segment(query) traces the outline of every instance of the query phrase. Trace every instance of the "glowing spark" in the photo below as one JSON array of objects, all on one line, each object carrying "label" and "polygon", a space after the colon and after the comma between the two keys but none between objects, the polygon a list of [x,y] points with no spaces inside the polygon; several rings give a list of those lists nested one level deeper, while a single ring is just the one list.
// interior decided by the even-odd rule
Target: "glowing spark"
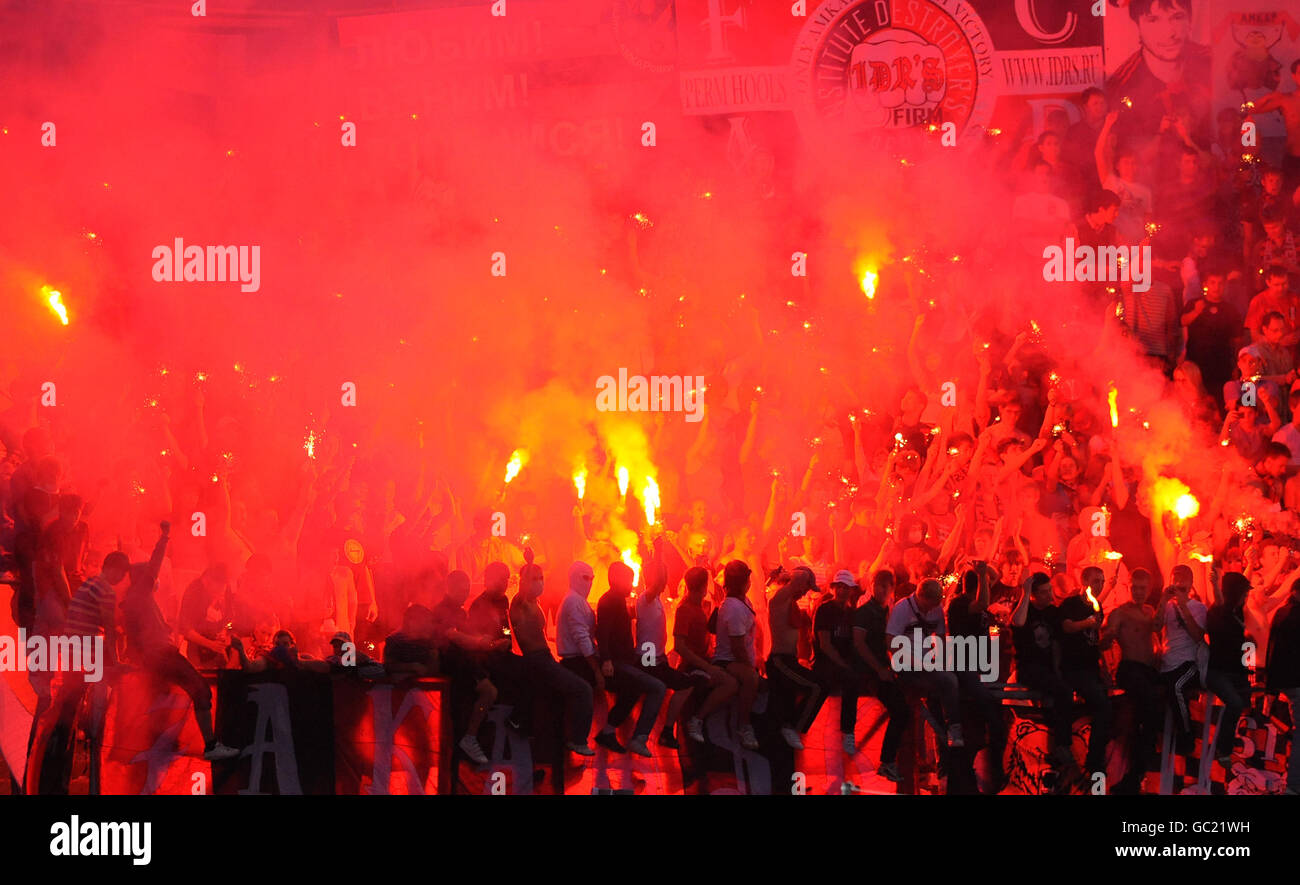
[{"label": "glowing spark", "polygon": [[643,212],[636,212],[630,216],[633,220],[637,222],[638,227],[644,230],[653,227],[653,223]]},{"label": "glowing spark", "polygon": [[617,476],[619,491],[621,496],[626,496],[630,478],[629,472],[626,467],[620,466],[617,469]]},{"label": "glowing spark", "polygon": [[577,469],[573,474],[572,479],[576,490],[578,501],[584,500],[586,486],[587,472],[585,467]]},{"label": "glowing spark", "polygon": [[201,371],[195,372],[195,381],[199,383],[205,382],[207,379],[207,373]]},{"label": "glowing spark", "polygon": [[656,512],[660,505],[660,496],[658,484],[652,477],[646,477],[642,493],[642,498],[648,525],[652,526],[656,525]]},{"label": "glowing spark", "polygon": [[1131,97],[1125,96],[1120,99],[1121,104],[1122,104],[1128,109],[1132,109],[1133,103]]},{"label": "glowing spark", "polygon": [[1150,235],[1154,235],[1161,230],[1161,225],[1155,222],[1148,222],[1145,226],[1146,232]]},{"label": "glowing spark", "polygon": [[213,473],[210,478],[212,483],[218,483],[220,480],[218,473]]},{"label": "glowing spark", "polygon": [[1113,383],[1109,387],[1107,396],[1109,405],[1110,417],[1112,428],[1117,428],[1119,422],[1117,400],[1117,389]]},{"label": "glowing spark", "polygon": [[308,434],[304,442],[304,450],[310,459],[315,459],[315,448],[318,438],[312,429]]},{"label": "glowing spark", "polygon": [[868,300],[874,300],[877,289],[878,275],[875,271],[869,270],[864,271],[860,284],[861,288]]},{"label": "glowing spark", "polygon": [[505,483],[510,483],[519,473],[528,460],[528,454],[525,450],[517,449],[512,454],[507,465],[504,480]]},{"label": "glowing spark", "polygon": [[59,317],[61,324],[65,326],[69,325],[69,319],[67,309],[63,302],[61,292],[55,290],[48,286],[43,286],[41,292],[51,310]]}]

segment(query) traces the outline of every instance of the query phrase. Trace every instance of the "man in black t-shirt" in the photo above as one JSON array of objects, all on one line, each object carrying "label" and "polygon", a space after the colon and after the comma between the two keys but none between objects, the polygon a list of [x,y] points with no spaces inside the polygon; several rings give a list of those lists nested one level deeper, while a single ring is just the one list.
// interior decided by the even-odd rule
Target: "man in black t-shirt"
[{"label": "man in black t-shirt", "polygon": [[1219,404],[1223,406],[1223,387],[1232,377],[1235,365],[1238,340],[1241,336],[1243,317],[1237,309],[1224,301],[1226,275],[1221,269],[1210,269],[1202,278],[1203,296],[1190,302],[1183,311],[1181,322],[1187,333],[1186,359],[1200,367],[1205,388],[1211,393]]},{"label": "man in black t-shirt", "polygon": [[[987,731],[993,779],[989,792],[996,794],[1006,785],[1003,759],[1007,736],[1006,724],[1000,697],[990,691],[980,672],[969,667],[956,672],[962,703],[971,708]],[[985,562],[977,562],[963,576],[961,593],[953,597],[946,612],[949,635],[956,637],[973,637],[979,643],[990,642],[987,611],[994,570]],[[991,650],[990,661],[999,669],[988,675],[993,679],[999,678],[1000,662],[997,647]]]},{"label": "man in black t-shirt", "polygon": [[491,562],[484,570],[484,591],[471,604],[468,611],[468,632],[488,642],[487,650],[476,653],[477,659],[487,670],[499,693],[499,701],[512,707],[507,724],[521,733],[528,733],[531,722],[532,693],[522,657],[513,653],[513,640],[509,626],[509,602],[507,594],[510,578],[510,568],[503,562]]},{"label": "man in black t-shirt", "polygon": [[1207,687],[1225,706],[1219,721],[1215,751],[1216,758],[1225,768],[1230,765],[1240,715],[1250,701],[1249,675],[1243,662],[1243,650],[1246,640],[1244,607],[1251,588],[1250,580],[1238,572],[1226,572],[1221,581],[1221,602],[1211,607],[1207,613],[1206,628],[1209,639],[1209,659],[1206,679]]},{"label": "man in black t-shirt", "polygon": [[857,582],[850,571],[840,570],[829,585],[834,597],[825,599],[817,609],[814,621],[814,675],[823,686],[838,686],[841,694],[840,725],[844,752],[852,756],[856,751],[855,735],[859,690],[859,669],[855,665],[857,659],[853,649],[851,600],[857,588]]},{"label": "man in black t-shirt", "polygon": [[883,736],[878,774],[896,783],[903,780],[895,762],[897,754],[909,717],[909,706],[892,670],[888,653],[886,629],[894,592],[894,573],[882,569],[873,576],[871,595],[853,613],[853,645],[856,656],[863,668],[863,686],[866,693],[872,694],[887,708],[888,722]]},{"label": "man in black t-shirt", "polygon": [[444,598],[433,608],[431,639],[438,651],[441,673],[451,679],[452,706],[456,714],[470,701],[470,711],[465,733],[458,745],[463,752],[481,766],[488,761],[477,739],[477,733],[489,708],[496,702],[497,690],[486,669],[475,657],[495,647],[509,646],[509,639],[503,636],[493,639],[470,632],[467,615],[463,607],[471,587],[470,576],[461,569],[448,573]]},{"label": "man in black t-shirt", "polygon": [[1060,674],[1058,668],[1060,653],[1060,613],[1053,601],[1054,595],[1050,578],[1042,572],[1035,572],[1025,580],[1023,595],[1012,617],[1013,639],[1016,655],[1016,681],[1044,694],[1044,704],[1053,758],[1065,765],[1074,764],[1071,749],[1073,717],[1073,691]]},{"label": "man in black t-shirt", "polygon": [[1106,745],[1109,739],[1112,716],[1112,707],[1107,688],[1100,676],[1100,629],[1103,619],[1099,599],[1105,584],[1104,572],[1096,566],[1088,566],[1081,574],[1084,585],[1060,604],[1061,631],[1061,673],[1066,682],[1083,698],[1092,720],[1086,763],[1089,772],[1104,771]]}]

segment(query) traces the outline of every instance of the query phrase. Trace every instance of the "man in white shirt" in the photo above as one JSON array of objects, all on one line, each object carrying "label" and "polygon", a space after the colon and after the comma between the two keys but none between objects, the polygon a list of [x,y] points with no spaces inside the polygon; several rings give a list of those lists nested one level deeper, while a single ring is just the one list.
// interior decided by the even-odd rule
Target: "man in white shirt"
[{"label": "man in white shirt", "polygon": [[722,667],[740,683],[737,704],[738,736],[741,745],[748,750],[759,750],[759,744],[750,720],[750,714],[759,686],[754,637],[755,613],[746,600],[751,572],[750,567],[741,560],[731,560],[724,569],[724,588],[727,595],[719,609],[716,628],[717,640],[713,663]]},{"label": "man in white shirt", "polygon": [[572,564],[569,573],[569,590],[560,606],[556,627],[556,646],[563,665],[593,685],[597,691],[605,692],[605,683],[600,660],[596,654],[595,634],[596,618],[588,600],[594,579],[594,571],[587,563],[579,561]]},{"label": "man in white shirt", "polygon": [[[933,641],[943,642],[946,632],[942,586],[937,579],[925,579],[914,593],[902,599],[893,606],[886,627],[891,663],[897,673],[902,688],[912,688],[925,697],[937,697],[942,703],[944,716],[949,722],[947,730],[949,747],[964,747],[956,673],[947,670],[923,672],[918,666],[926,651],[924,644]],[[903,669],[894,665],[901,660],[904,648],[911,653],[906,656],[912,669]],[[922,638],[922,647],[917,647],[916,636],[918,629]]]},{"label": "man in white shirt", "polygon": [[1161,674],[1168,687],[1169,699],[1174,706],[1180,746],[1189,749],[1192,739],[1189,701],[1201,688],[1201,659],[1208,663],[1208,645],[1205,638],[1207,606],[1190,596],[1194,580],[1191,567],[1178,564],[1171,573],[1171,585],[1162,596],[1155,618],[1156,628],[1165,630],[1165,643],[1162,657]]}]

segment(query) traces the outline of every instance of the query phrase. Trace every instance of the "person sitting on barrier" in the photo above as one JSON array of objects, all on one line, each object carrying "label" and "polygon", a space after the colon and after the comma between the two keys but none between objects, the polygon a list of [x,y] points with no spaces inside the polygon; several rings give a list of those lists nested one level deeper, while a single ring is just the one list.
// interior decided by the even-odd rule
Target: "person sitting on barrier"
[{"label": "person sitting on barrier", "polygon": [[[892,608],[886,628],[892,665],[898,675],[901,687],[912,688],[926,698],[939,698],[947,725],[947,742],[950,747],[959,748],[965,746],[960,718],[959,689],[955,673],[948,670],[922,671],[919,664],[927,652],[926,644],[940,642],[940,657],[944,658],[942,646],[946,631],[942,584],[935,578],[924,579],[915,592],[896,603]],[[917,648],[915,640],[918,630],[922,638],[922,646]]]},{"label": "person sitting on barrier", "polygon": [[857,753],[855,738],[859,689],[859,669],[852,648],[852,599],[857,587],[857,580],[846,569],[835,574],[830,586],[833,595],[823,600],[817,609],[814,620],[815,649],[813,671],[818,682],[827,688],[838,687],[840,691],[840,726],[843,751],[851,756]]},{"label": "person sitting on barrier", "polygon": [[324,659],[332,672],[339,672],[351,674],[367,679],[381,679],[387,674],[384,666],[357,648],[350,634],[339,630],[330,638],[332,653]]},{"label": "person sitting on barrier", "polygon": [[1130,601],[1117,606],[1107,616],[1101,638],[1103,650],[1113,643],[1119,643],[1121,658],[1116,670],[1116,684],[1125,691],[1134,711],[1134,727],[1127,773],[1111,792],[1118,794],[1138,794],[1149,763],[1157,756],[1155,744],[1161,728],[1161,682],[1156,666],[1154,610],[1147,602],[1150,591],[1151,573],[1140,566],[1130,576]]},{"label": "person sitting on barrier", "polygon": [[596,611],[597,651],[605,678],[612,680],[617,702],[608,714],[606,725],[596,739],[597,743],[616,752],[624,752],[624,747],[617,741],[616,730],[630,714],[638,698],[643,698],[633,735],[625,749],[641,756],[651,756],[647,743],[667,691],[664,683],[636,665],[637,655],[629,609],[629,597],[632,591],[634,575],[631,567],[619,560],[610,564],[608,571],[609,590],[599,600]]},{"label": "person sitting on barrier", "polygon": [[738,682],[740,686],[736,702],[739,742],[746,750],[756,750],[760,747],[751,722],[751,712],[759,687],[759,676],[755,654],[754,632],[756,616],[747,599],[751,569],[743,560],[731,560],[724,568],[724,590],[726,594],[718,611],[717,628],[717,640],[713,663],[722,665]]},{"label": "person sitting on barrier", "polygon": [[589,683],[597,694],[606,692],[604,669],[596,651],[596,618],[588,599],[594,580],[594,572],[588,563],[576,561],[569,568],[569,590],[559,608],[556,627],[556,646],[562,665]]},{"label": "person sitting on barrier", "polygon": [[1163,630],[1165,635],[1161,669],[1161,674],[1168,691],[1168,698],[1174,709],[1178,755],[1185,755],[1191,752],[1193,737],[1191,729],[1190,702],[1200,688],[1200,661],[1208,652],[1205,636],[1207,609],[1203,602],[1191,597],[1194,576],[1188,565],[1176,565],[1171,573],[1171,584],[1162,595],[1156,608],[1155,625],[1157,631]]},{"label": "person sitting on barrier", "polygon": [[594,752],[589,743],[594,703],[593,688],[585,681],[558,663],[552,655],[545,634],[545,616],[538,601],[544,590],[543,572],[535,563],[532,548],[524,548],[525,563],[520,573],[519,591],[510,604],[509,615],[514,637],[520,648],[525,672],[536,688],[560,696],[568,713],[567,747],[571,752],[583,756],[593,756]]},{"label": "person sitting on barrier", "polygon": [[477,735],[489,709],[496,702],[497,690],[486,669],[474,656],[475,652],[486,651],[494,642],[499,645],[510,640],[502,637],[495,640],[468,632],[468,616],[463,607],[471,589],[471,579],[465,571],[457,569],[447,575],[445,596],[433,608],[433,644],[438,654],[438,666],[442,675],[450,678],[453,708],[458,710],[473,695],[465,734],[459,739],[458,746],[475,764],[484,765],[489,761],[478,741]]},{"label": "person sitting on barrier", "polygon": [[874,695],[886,709],[888,720],[883,738],[877,774],[897,784],[903,780],[895,762],[903,734],[908,723],[909,707],[889,662],[886,629],[890,613],[890,601],[894,593],[895,577],[891,571],[882,568],[873,575],[871,595],[853,612],[853,640],[855,653],[867,670],[866,693]]},{"label": "person sitting on barrier", "polygon": [[507,595],[510,579],[510,568],[503,562],[495,561],[488,564],[484,573],[484,591],[470,605],[468,611],[468,631],[487,640],[487,649],[473,653],[487,670],[499,694],[498,701],[510,707],[507,723],[511,728],[525,735],[530,732],[532,712],[532,695],[528,688],[529,682],[521,657],[513,653],[513,641],[509,623],[509,601]]},{"label": "person sitting on barrier", "polygon": [[[1222,576],[1220,600],[1207,611],[1206,628],[1209,644],[1209,657],[1205,685],[1225,706],[1217,726],[1214,754],[1219,764],[1229,769],[1236,738],[1237,724],[1244,709],[1249,706],[1251,695],[1248,673],[1243,660],[1246,644],[1245,607],[1251,588],[1250,580],[1241,572],[1227,572]],[[1210,752],[1208,747],[1202,750],[1203,758]]]},{"label": "person sitting on barrier", "polygon": [[679,744],[674,732],[678,720],[696,685],[707,687],[709,681],[703,677],[694,678],[682,670],[674,669],[668,662],[667,620],[662,598],[668,583],[668,571],[664,555],[665,539],[661,536],[652,541],[653,554],[644,572],[646,582],[643,591],[635,596],[635,610],[636,652],[641,669],[661,682],[672,692],[658,740],[659,745],[678,750]]},{"label": "person sitting on barrier", "polygon": [[146,673],[165,684],[177,686],[191,697],[196,722],[204,741],[204,759],[211,761],[220,761],[238,756],[240,751],[220,743],[214,736],[211,691],[206,681],[171,641],[172,630],[163,617],[155,598],[157,579],[169,538],[170,523],[161,522],[161,534],[148,563],[132,564],[129,570],[131,580],[122,604],[124,625],[129,653]]},{"label": "person sitting on barrier", "polygon": [[1042,572],[1033,572],[1024,582],[1024,592],[1012,616],[1017,682],[1044,694],[1044,714],[1049,730],[1050,755],[1063,767],[1074,766],[1072,750],[1073,706],[1073,690],[1059,673],[1061,622],[1060,611],[1054,603],[1053,585],[1049,576]]},{"label": "person sitting on barrier", "polygon": [[1112,717],[1112,707],[1107,687],[1101,678],[1100,631],[1103,617],[1099,601],[1105,585],[1105,573],[1097,566],[1088,566],[1080,573],[1084,586],[1077,589],[1061,602],[1060,671],[1063,678],[1082,699],[1091,718],[1091,726],[1085,765],[1089,772],[1104,771],[1106,746],[1109,740]]},{"label": "person sitting on barrier", "polygon": [[241,669],[248,672],[301,670],[320,673],[330,673],[331,667],[327,661],[301,656],[293,632],[282,629],[275,632],[271,648],[262,652],[252,659],[248,657],[241,640],[237,637],[230,638],[231,648],[235,650],[239,658]]},{"label": "person sitting on barrier", "polygon": [[687,570],[683,578],[687,595],[677,605],[674,622],[674,650],[680,659],[679,668],[692,676],[704,676],[711,687],[708,696],[687,723],[687,734],[694,741],[701,743],[705,742],[704,720],[728,703],[738,690],[740,683],[724,669],[711,663],[709,644],[708,618],[703,607],[710,580],[709,572],[705,567],[695,566]]},{"label": "person sitting on barrier", "polygon": [[799,664],[798,651],[803,614],[798,605],[800,599],[816,588],[814,572],[808,566],[797,566],[793,570],[775,575],[773,581],[779,585],[768,604],[769,630],[772,640],[772,648],[766,666],[769,685],[769,710],[773,718],[780,726],[782,737],[792,749],[800,750],[804,748],[801,737],[811,726],[826,697],[826,690],[815,673]]}]

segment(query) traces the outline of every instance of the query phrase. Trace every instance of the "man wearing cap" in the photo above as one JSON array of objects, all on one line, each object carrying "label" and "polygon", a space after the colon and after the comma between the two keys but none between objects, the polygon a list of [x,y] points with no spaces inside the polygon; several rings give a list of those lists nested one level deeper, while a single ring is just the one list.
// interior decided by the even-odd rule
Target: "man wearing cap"
[{"label": "man wearing cap", "polygon": [[841,695],[840,724],[844,752],[849,755],[856,753],[855,733],[859,692],[859,672],[854,663],[857,659],[853,651],[852,614],[852,599],[858,587],[855,577],[848,570],[840,570],[833,577],[830,587],[833,596],[824,599],[818,608],[814,620],[815,651],[813,671],[818,681],[827,688],[838,687]]},{"label": "man wearing cap", "polygon": [[386,674],[382,664],[357,649],[349,633],[340,631],[333,634],[330,643],[332,653],[325,658],[332,671],[349,673],[368,679],[380,679]]},{"label": "man wearing cap", "polygon": [[1254,406],[1261,402],[1260,392],[1266,389],[1273,402],[1280,404],[1284,402],[1278,382],[1264,377],[1264,360],[1258,349],[1253,345],[1240,348],[1237,363],[1241,379],[1227,382],[1223,388],[1223,396],[1226,407],[1230,409],[1238,405]]}]

